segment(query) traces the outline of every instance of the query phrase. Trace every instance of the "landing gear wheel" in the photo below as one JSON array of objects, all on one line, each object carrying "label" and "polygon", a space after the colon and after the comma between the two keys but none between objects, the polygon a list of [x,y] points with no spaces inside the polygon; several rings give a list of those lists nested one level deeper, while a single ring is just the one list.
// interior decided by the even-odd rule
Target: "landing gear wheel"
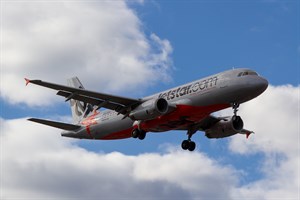
[{"label": "landing gear wheel", "polygon": [[182,149],[185,150],[194,151],[196,147],[196,146],[195,142],[188,140],[184,140],[181,145]]},{"label": "landing gear wheel", "polygon": [[185,150],[189,149],[190,141],[188,140],[184,140],[181,145],[182,149]]},{"label": "landing gear wheel", "polygon": [[196,146],[195,142],[191,141],[190,140],[188,150],[190,151],[194,151],[196,147]]},{"label": "landing gear wheel", "polygon": [[132,132],[132,137],[134,138],[138,138],[140,134],[140,131],[138,129],[134,129]]},{"label": "landing gear wheel", "polygon": [[194,126],[189,127],[188,132],[187,131],[188,138],[187,140],[183,140],[182,144],[181,145],[182,149],[185,150],[194,151],[196,147],[195,141],[194,143],[191,139],[192,136],[194,136],[192,135],[196,133],[199,128],[199,127],[194,125]]},{"label": "landing gear wheel", "polygon": [[146,132],[142,130],[140,131],[138,132],[140,132],[138,136],[139,139],[141,140],[145,139],[146,135]]},{"label": "landing gear wheel", "polygon": [[135,138],[139,138],[141,140],[145,139],[146,135],[146,132],[144,130],[134,129],[132,132],[132,137]]}]

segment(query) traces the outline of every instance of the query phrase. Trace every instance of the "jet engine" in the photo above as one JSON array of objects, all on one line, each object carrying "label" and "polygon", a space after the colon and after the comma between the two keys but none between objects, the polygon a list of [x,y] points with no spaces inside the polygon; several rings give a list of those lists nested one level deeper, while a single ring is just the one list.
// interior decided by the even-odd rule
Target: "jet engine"
[{"label": "jet engine", "polygon": [[168,113],[172,110],[167,101],[163,98],[160,98],[156,99],[152,99],[147,101],[143,103],[133,110],[131,112],[129,115],[130,118],[134,120],[148,120],[153,119],[157,117]]},{"label": "jet engine", "polygon": [[240,116],[233,116],[233,117],[229,119],[231,120],[225,119],[218,122],[214,125],[208,129],[205,130],[205,135],[209,138],[222,138],[231,136],[240,132],[243,128],[243,121]]}]

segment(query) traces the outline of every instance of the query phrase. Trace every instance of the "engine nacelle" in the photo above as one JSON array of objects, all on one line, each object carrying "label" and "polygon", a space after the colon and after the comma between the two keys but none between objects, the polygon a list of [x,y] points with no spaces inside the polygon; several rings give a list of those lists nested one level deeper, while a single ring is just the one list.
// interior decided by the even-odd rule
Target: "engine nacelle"
[{"label": "engine nacelle", "polygon": [[157,98],[159,99],[152,99],[145,102],[140,105],[132,111],[129,115],[130,118],[134,120],[148,120],[153,119],[159,116],[169,113],[171,110],[169,105],[166,99],[162,98]]},{"label": "engine nacelle", "polygon": [[240,132],[243,128],[243,121],[240,116],[233,116],[230,120],[226,121],[223,120],[217,123],[213,126],[205,131],[205,135],[209,138],[222,138],[231,136]]}]

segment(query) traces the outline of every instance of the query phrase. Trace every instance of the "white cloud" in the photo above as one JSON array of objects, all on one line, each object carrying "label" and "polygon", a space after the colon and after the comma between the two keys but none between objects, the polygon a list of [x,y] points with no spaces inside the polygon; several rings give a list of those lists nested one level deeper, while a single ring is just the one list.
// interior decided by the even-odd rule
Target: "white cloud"
[{"label": "white cloud", "polygon": [[12,103],[18,103],[23,102],[29,105],[47,105],[57,100],[52,92],[34,86],[24,89],[25,77],[61,83],[65,85],[65,79],[77,75],[85,85],[91,89],[100,91],[121,92],[133,91],[137,88],[141,90],[146,87],[157,82],[170,80],[169,74],[172,63],[170,56],[172,49],[169,41],[161,39],[153,33],[148,38],[143,31],[143,24],[133,10],[128,7],[124,1],[111,1],[81,2],[67,1],[61,2],[37,1],[13,2],[6,1],[2,3],[3,7],[1,11],[2,25],[1,58],[2,62],[1,75],[1,97]]},{"label": "white cloud", "polygon": [[[237,172],[230,167],[222,166],[217,162],[200,153],[193,153],[172,149],[163,154],[153,153],[130,156],[115,152],[104,154],[91,152],[79,147],[69,139],[62,138],[57,134],[57,130],[28,122],[23,119],[1,120],[1,171],[2,199],[25,198],[72,198],[83,199],[100,197],[106,199],[143,198],[152,199],[156,198],[191,199],[198,197],[216,198],[229,197],[229,192],[237,181]],[[219,192],[211,192],[211,188],[217,187]]]},{"label": "white cloud", "polygon": [[[262,162],[257,161],[257,169],[261,168],[262,178],[243,185],[240,184],[246,171],[237,170],[233,165],[229,166],[221,163],[200,152],[189,152],[183,151],[177,147],[171,147],[163,153],[148,153],[131,156],[116,152],[106,154],[92,152],[78,147],[75,140],[60,137],[57,130],[20,119],[9,120],[1,119],[1,199],[24,198],[75,198],[79,199],[96,198],[115,199],[134,198],[138,199],[143,198],[153,199],[158,197],[162,199],[246,199],[297,199],[299,188],[299,126],[297,126],[299,99],[299,87],[287,86],[270,86],[266,93],[254,100],[242,105],[239,113],[244,119],[247,128],[255,128],[256,134],[246,140],[244,136],[233,136],[230,142],[229,147],[232,152],[247,156],[252,153],[258,153],[263,154],[264,158]],[[290,103],[283,104],[286,100]]]},{"label": "white cloud", "polygon": [[296,87],[288,85],[282,86],[269,86],[266,92],[256,99],[241,105],[241,109],[239,113],[243,118],[246,128],[253,129],[256,133],[247,140],[242,136],[232,137],[229,147],[233,152],[245,155],[256,153],[263,153],[265,158],[260,170],[265,175],[265,179],[250,184],[240,190],[242,196],[253,197],[257,199],[272,199],[276,198],[287,199],[295,199],[299,198],[299,192],[300,188],[299,181],[300,157],[299,153],[300,147],[299,142],[300,134],[299,125],[300,121],[299,116],[300,90],[300,86]]},{"label": "white cloud", "polygon": [[275,87],[271,86],[259,97],[242,105],[239,113],[243,118],[246,128],[253,129],[257,135],[252,135],[249,140],[244,140],[239,137],[234,137],[231,142],[230,147],[234,152],[243,153],[254,153],[258,152],[275,153],[284,153],[289,152],[295,155],[300,146],[296,145],[292,145],[299,137],[299,87],[294,87],[289,85]]}]

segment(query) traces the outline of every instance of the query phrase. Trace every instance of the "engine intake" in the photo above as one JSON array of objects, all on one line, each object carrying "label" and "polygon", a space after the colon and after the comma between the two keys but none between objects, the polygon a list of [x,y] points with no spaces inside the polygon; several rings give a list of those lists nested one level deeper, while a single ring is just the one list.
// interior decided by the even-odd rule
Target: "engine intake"
[{"label": "engine intake", "polygon": [[240,132],[243,128],[244,123],[240,116],[234,116],[228,121],[229,120],[225,121],[224,120],[217,123],[210,128],[205,130],[205,135],[209,138],[222,138],[231,136]]},{"label": "engine intake", "polygon": [[166,99],[162,98],[157,98],[159,99],[152,99],[147,101],[140,105],[132,111],[128,116],[134,120],[148,120],[153,119],[159,116],[169,113],[172,109],[170,109],[170,107]]}]

